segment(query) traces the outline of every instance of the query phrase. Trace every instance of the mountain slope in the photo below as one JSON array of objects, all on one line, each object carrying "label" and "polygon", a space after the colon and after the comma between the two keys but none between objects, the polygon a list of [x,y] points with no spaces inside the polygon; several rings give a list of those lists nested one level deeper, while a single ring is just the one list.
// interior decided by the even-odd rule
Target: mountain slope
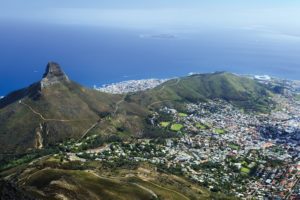
[{"label": "mountain slope", "polygon": [[46,144],[53,144],[59,141],[62,141],[68,138],[80,138],[86,130],[98,121],[104,115],[113,111],[113,106],[120,98],[119,96],[102,93],[85,88],[72,81],[71,82],[56,63],[49,63],[42,80],[28,87],[12,93],[0,100],[0,152],[10,152],[21,151],[33,148],[41,148]]},{"label": "mountain slope", "polygon": [[109,168],[103,163],[98,161],[90,162],[66,161],[62,162],[55,156],[48,156],[35,160],[29,165],[20,165],[7,171],[0,172],[0,177],[6,180],[0,180],[0,197],[4,196],[9,198],[2,199],[55,199],[72,199],[76,200],[97,199],[147,199],[151,200],[156,199],[197,199],[201,200],[208,199],[231,199],[229,198],[218,198],[225,196],[221,194],[213,194],[208,190],[183,177],[157,171],[154,165],[144,163],[128,165],[124,165],[118,168]]},{"label": "mountain slope", "polygon": [[171,80],[153,89],[141,92],[124,95],[115,95],[101,92],[85,88],[70,80],[56,63],[50,62],[47,66],[46,71],[41,81],[33,84],[30,86],[12,93],[0,100],[0,154],[19,153],[25,152],[28,150],[39,149],[71,139],[77,140],[88,134],[99,134],[107,136],[116,136],[122,138],[128,138],[134,136],[142,137],[148,131],[145,118],[154,110],[163,105],[175,106],[182,109],[184,102],[195,102],[218,98],[227,100],[238,106],[245,109],[261,111],[266,111],[270,103],[269,97],[270,92],[263,86],[253,80],[228,73],[219,73],[195,75]]},{"label": "mountain slope", "polygon": [[132,95],[128,99],[139,103],[150,108],[154,109],[163,104],[166,105],[177,105],[183,102],[192,102],[205,101],[209,99],[223,99],[228,101],[247,110],[266,111],[271,102],[269,98],[271,94],[264,86],[253,80],[235,75],[230,73],[222,72],[210,74],[199,74],[181,78],[171,80],[154,89]]}]

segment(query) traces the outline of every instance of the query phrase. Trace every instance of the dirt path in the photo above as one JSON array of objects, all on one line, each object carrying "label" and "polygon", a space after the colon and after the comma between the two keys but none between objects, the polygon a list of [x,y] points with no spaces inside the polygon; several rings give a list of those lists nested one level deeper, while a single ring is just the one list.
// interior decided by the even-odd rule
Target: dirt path
[{"label": "dirt path", "polygon": [[[175,193],[183,198],[183,199],[190,200],[188,197],[174,190],[161,186],[146,180],[143,180],[143,181],[152,185],[159,188]],[[90,170],[87,170],[88,173],[90,173],[99,178],[105,179],[113,181],[120,180],[117,178],[113,178],[103,177],[99,175],[95,172]],[[155,194],[156,195],[153,191],[147,188],[143,186],[141,186],[138,184],[135,183],[133,184],[139,187],[142,187],[148,191],[150,192],[151,191],[151,194]]]},{"label": "dirt path", "polygon": [[95,123],[84,132],[83,133],[81,139],[85,138],[88,133],[98,125],[101,121],[102,120],[99,121]]},{"label": "dirt path", "polygon": [[[78,120],[59,119],[52,119],[46,118],[40,113],[35,110],[29,105],[25,103],[20,101],[19,103],[29,108],[33,113],[37,115],[44,121],[49,121],[66,122],[73,122],[84,121],[88,121],[88,119]],[[93,124],[86,130],[83,132],[81,137],[80,140],[86,137],[86,135],[100,123],[101,123],[102,120],[100,118],[100,120]]]},{"label": "dirt path", "polygon": [[44,121],[52,121],[65,122],[69,122],[88,121],[88,119],[76,120],[64,119],[60,119],[46,118],[39,112],[38,112],[29,105],[21,101],[19,103],[23,105],[29,109],[36,115],[37,115]]},{"label": "dirt path", "polygon": [[[127,97],[127,94],[125,94],[121,100],[116,103],[116,107],[114,112],[113,114],[114,116],[117,112],[119,108],[120,104],[124,102],[126,97]],[[149,108],[154,105],[160,103],[169,101],[173,101],[171,100],[166,100],[162,101],[158,101],[151,104],[146,107]],[[179,78],[177,78],[175,83],[168,86],[176,86],[180,83],[181,79]],[[160,92],[164,90],[166,86],[167,85],[163,85],[163,87],[158,91]]]},{"label": "dirt path", "polygon": [[148,109],[152,107],[153,105],[160,104],[160,103],[174,101],[172,100],[161,100],[163,101],[158,101],[154,102],[147,106]]},{"label": "dirt path", "polygon": [[20,101],[19,103],[27,107],[35,114],[39,116],[42,120],[46,120],[41,113],[40,113],[36,111],[30,106],[27,104]]},{"label": "dirt path", "polygon": [[149,181],[144,181],[148,183],[149,183],[154,186],[158,187],[171,192],[175,193],[183,198],[183,199],[190,200],[189,198],[182,194],[174,190],[167,188],[164,187],[156,184]]},{"label": "dirt path", "polygon": [[[180,78],[175,79],[177,80],[174,84],[168,85],[171,86],[177,86],[181,80]],[[161,91],[165,89],[166,85],[165,85],[158,91]]]},{"label": "dirt path", "polygon": [[125,94],[121,100],[116,103],[116,107],[113,113],[113,116],[115,116],[115,115],[119,109],[120,104],[124,102],[126,97],[127,97],[127,94]]},{"label": "dirt path", "polygon": [[[153,105],[160,104],[160,103],[173,101],[175,100],[160,100],[162,101],[158,101],[154,102],[147,106],[148,109],[150,109]],[[180,83],[181,79],[179,78],[177,78],[177,80],[174,84],[168,85],[171,86],[176,86]],[[166,86],[165,84],[159,91],[160,92],[164,90]]]},{"label": "dirt path", "polygon": [[140,188],[149,193],[154,197],[157,199],[158,198],[157,194],[150,189],[147,188],[143,186],[136,183],[131,183],[134,185]]},{"label": "dirt path", "polygon": [[[45,160],[49,158],[49,157],[53,155],[51,153],[50,155],[46,155],[35,159],[28,164],[29,166],[32,165],[32,166],[37,163],[43,159],[45,159]],[[24,180],[23,185],[25,185],[28,181],[34,174],[38,172],[39,171],[37,171],[33,173],[28,176],[21,179],[22,181],[22,179]],[[22,173],[25,171],[26,171],[27,168],[25,168],[21,170],[23,172],[17,172],[21,174]]]}]

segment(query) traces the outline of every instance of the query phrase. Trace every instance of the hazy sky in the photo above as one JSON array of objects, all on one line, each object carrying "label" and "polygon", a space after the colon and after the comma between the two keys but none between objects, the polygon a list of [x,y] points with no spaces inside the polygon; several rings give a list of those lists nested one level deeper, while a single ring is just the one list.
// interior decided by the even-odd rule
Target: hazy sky
[{"label": "hazy sky", "polygon": [[[87,85],[100,84],[118,80],[125,75],[133,78],[160,77],[167,77],[175,75],[182,75],[192,71],[202,72],[218,70],[226,70],[239,73],[264,73],[299,79],[300,47],[300,0],[128,0],[0,0],[0,95],[29,84],[40,79],[43,70],[47,61],[52,60],[61,63],[73,79]],[[151,36],[160,36],[164,34],[174,36],[172,40],[168,39],[151,39]],[[24,75],[21,79],[16,75],[16,71]]]},{"label": "hazy sky", "polygon": [[0,19],[6,21],[20,21],[62,24],[71,24],[97,26],[106,26],[126,28],[144,29],[181,30],[195,30],[208,27],[215,28],[221,27],[247,29],[251,30],[256,29],[284,34],[290,34],[294,36],[300,34],[300,1],[296,0],[196,0],[111,0],[107,1],[95,0],[84,1],[80,0],[44,0],[40,1],[36,0],[1,0],[0,5]]}]

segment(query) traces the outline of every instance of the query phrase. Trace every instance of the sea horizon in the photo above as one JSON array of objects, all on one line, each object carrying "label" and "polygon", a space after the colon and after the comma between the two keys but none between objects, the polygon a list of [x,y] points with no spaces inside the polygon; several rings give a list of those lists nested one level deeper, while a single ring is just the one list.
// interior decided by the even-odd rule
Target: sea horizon
[{"label": "sea horizon", "polygon": [[[71,79],[87,87],[99,86],[129,80],[135,80],[153,78],[166,78],[184,76],[191,72],[204,73],[219,71],[225,71],[240,74],[247,74],[268,75],[286,79],[297,80],[300,73],[299,65],[300,59],[297,55],[300,51],[298,38],[291,38],[261,30],[250,30],[239,27],[201,28],[184,32],[177,30],[163,30],[151,31],[146,29],[132,30],[122,28],[48,24],[30,23],[6,23],[0,22],[4,30],[0,39],[1,48],[0,87],[0,96],[6,95],[12,91],[25,87],[32,83],[40,80],[48,61],[58,62]],[[224,34],[217,34],[220,30]]]}]

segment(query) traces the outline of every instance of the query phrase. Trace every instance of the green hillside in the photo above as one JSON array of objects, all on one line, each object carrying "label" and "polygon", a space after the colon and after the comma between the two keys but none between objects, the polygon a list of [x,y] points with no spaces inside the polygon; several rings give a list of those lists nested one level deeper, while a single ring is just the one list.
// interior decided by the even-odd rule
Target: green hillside
[{"label": "green hillside", "polygon": [[230,73],[222,72],[209,74],[199,74],[181,78],[171,80],[154,89],[136,94],[130,96],[130,100],[135,101],[151,109],[154,109],[162,105],[175,105],[179,106],[183,102],[192,102],[205,101],[209,99],[221,99],[229,101],[238,106],[247,110],[263,111],[267,111],[271,102],[268,98],[271,94],[264,86],[251,79],[242,77]]},{"label": "green hillside", "polygon": [[108,137],[112,135],[118,138],[143,137],[143,134],[151,132],[145,122],[148,115],[154,110],[163,105],[182,107],[184,102],[197,102],[218,98],[226,100],[246,110],[267,111],[269,107],[270,102],[269,98],[270,92],[261,85],[253,80],[224,72],[220,73],[195,75],[171,80],[153,89],[137,93],[122,95],[114,95],[85,88],[72,81],[67,77],[56,63],[49,63],[42,80],[28,87],[12,93],[0,100],[0,153],[24,153],[24,151],[39,149],[71,139],[78,140],[89,133],[104,135]]},{"label": "green hillside", "polygon": [[[23,199],[43,199],[47,200],[58,199],[72,199],[76,200],[95,199],[118,199],[122,200],[133,199],[141,199],[145,200],[164,199],[176,200],[189,199],[201,200],[216,199],[233,199],[235,198],[226,197],[220,193],[213,193],[206,189],[181,176],[172,175],[157,171],[155,166],[145,163],[129,166],[125,165],[116,169],[107,168],[103,163],[98,161],[90,162],[67,161],[67,160],[62,161],[55,156],[48,156],[34,161],[29,165],[20,165],[7,171],[0,172],[0,178],[5,178],[6,185],[0,182],[0,188],[3,187],[3,191],[0,191],[0,197],[5,193],[15,198],[28,197]],[[14,184],[10,185],[12,181]]]},{"label": "green hillside", "polygon": [[23,152],[23,151],[42,147],[72,138],[79,139],[93,125],[99,121],[109,113],[113,112],[115,103],[121,99],[121,96],[102,93],[89,89],[83,87],[72,81],[62,79],[57,83],[41,88],[41,81],[28,87],[12,93],[0,101],[0,153],[6,153]]}]

